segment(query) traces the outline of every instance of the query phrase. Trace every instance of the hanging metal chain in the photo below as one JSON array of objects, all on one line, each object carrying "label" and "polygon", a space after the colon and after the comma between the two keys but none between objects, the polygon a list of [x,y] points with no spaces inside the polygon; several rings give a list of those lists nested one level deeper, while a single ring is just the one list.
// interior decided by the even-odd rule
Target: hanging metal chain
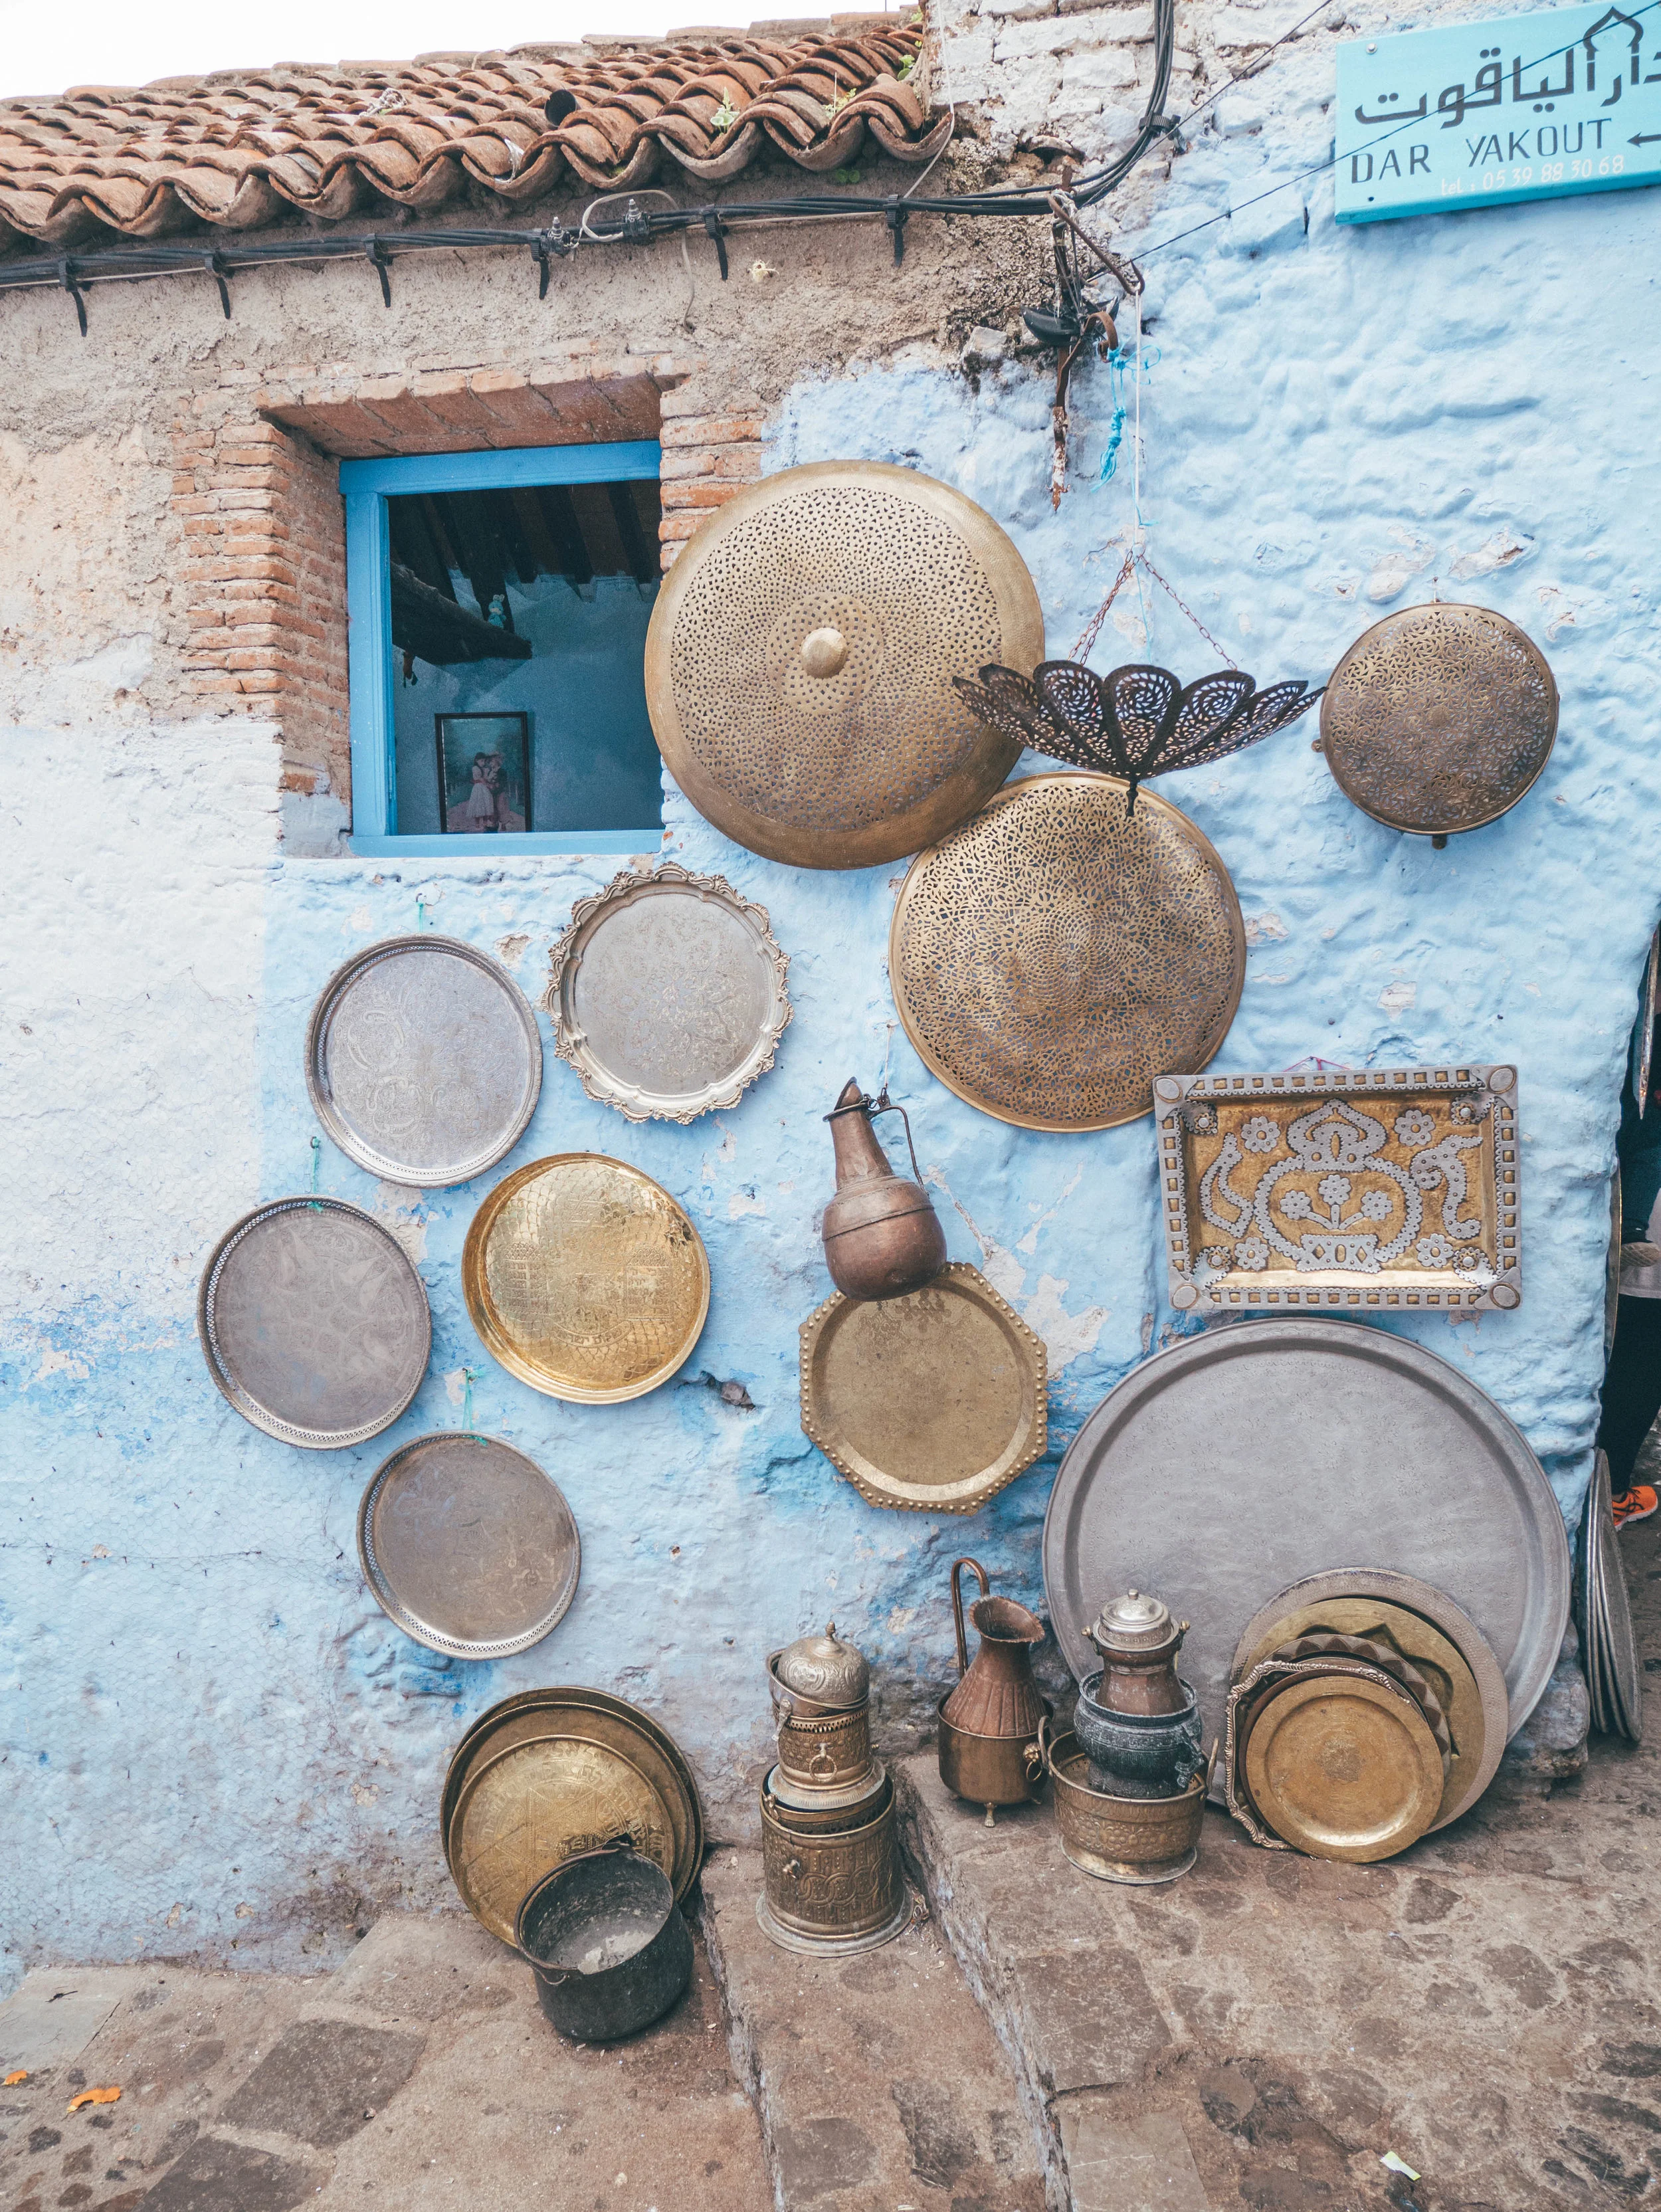
[{"label": "hanging metal chain", "polygon": [[1072,649],[1070,659],[1081,663],[1088,659],[1118,593],[1140,564],[1162,588],[1231,670],[1240,666],[1166,580],[1143,550],[1134,548],[1127,553],[1111,588]]},{"label": "hanging metal chain", "polygon": [[1238,669],[1239,665],[1164,578],[1144,551],[1140,556],[1142,564],[1231,669]]}]

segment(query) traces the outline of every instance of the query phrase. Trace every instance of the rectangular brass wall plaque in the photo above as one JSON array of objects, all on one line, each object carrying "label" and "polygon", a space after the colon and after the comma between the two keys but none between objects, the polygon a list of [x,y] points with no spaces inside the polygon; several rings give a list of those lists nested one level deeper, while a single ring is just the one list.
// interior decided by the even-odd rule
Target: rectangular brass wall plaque
[{"label": "rectangular brass wall plaque", "polygon": [[1424,1068],[1159,1077],[1153,1086],[1161,1220],[1173,1307],[1240,1311],[1336,1310],[1352,1314],[1431,1309],[1515,1309],[1521,1298],[1516,1069],[1449,1062]]}]

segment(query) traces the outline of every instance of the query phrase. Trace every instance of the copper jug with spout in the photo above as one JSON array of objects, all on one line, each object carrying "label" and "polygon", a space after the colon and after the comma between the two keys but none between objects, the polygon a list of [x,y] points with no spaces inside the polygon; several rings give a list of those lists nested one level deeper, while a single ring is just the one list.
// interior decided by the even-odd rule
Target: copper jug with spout
[{"label": "copper jug with spout", "polygon": [[[996,1807],[1026,1802],[1038,1795],[1045,1771],[1039,1729],[1051,1711],[1031,1674],[1030,1648],[1044,1640],[1045,1626],[1028,1608],[1010,1598],[991,1595],[989,1577],[980,1564],[965,1556],[952,1563],[951,1589],[960,1681],[939,1704],[938,1760],[942,1780],[953,1795],[985,1806],[987,1826],[993,1825]],[[981,1595],[968,1613],[981,1641],[972,1664],[968,1659],[959,1575],[966,1566],[977,1577]]]},{"label": "copper jug with spout", "polygon": [[[885,1091],[876,1101],[861,1092],[857,1081],[849,1079],[827,1119],[831,1125],[837,1173],[837,1189],[823,1212],[822,1232],[827,1265],[839,1291],[855,1302],[876,1302],[896,1297],[924,1285],[945,1267],[947,1255],[943,1229],[920,1179],[906,1110],[890,1103]],[[899,1112],[906,1128],[914,1179],[895,1176],[871,1126],[874,1114]]]}]

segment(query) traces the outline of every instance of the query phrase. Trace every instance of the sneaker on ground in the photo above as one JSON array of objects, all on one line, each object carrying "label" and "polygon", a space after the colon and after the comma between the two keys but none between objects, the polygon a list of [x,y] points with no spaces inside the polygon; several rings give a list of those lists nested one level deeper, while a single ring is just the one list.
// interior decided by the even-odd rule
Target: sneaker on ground
[{"label": "sneaker on ground", "polygon": [[1658,1501],[1657,1490],[1650,1485],[1635,1484],[1612,1498],[1613,1520],[1617,1529],[1629,1523],[1645,1519],[1656,1513]]}]

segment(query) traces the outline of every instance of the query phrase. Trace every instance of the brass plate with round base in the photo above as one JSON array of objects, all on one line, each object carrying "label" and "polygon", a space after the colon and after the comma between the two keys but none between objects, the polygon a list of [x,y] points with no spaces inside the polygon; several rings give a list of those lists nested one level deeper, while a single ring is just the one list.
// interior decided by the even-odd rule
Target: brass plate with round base
[{"label": "brass plate with round base", "polygon": [[701,526],[661,585],[646,647],[646,689],[654,734],[667,766],[690,802],[725,836],[774,860],[823,870],[861,867],[917,852],[974,812],[1006,778],[1021,749],[979,720],[951,683],[992,660],[1029,672],[1045,650],[1038,593],[1014,544],[986,513],[955,490],[909,469],[850,460],[787,470],[738,495]]},{"label": "brass plate with round base", "polygon": [[1321,703],[1319,747],[1344,795],[1373,818],[1399,830],[1443,837],[1494,821],[1524,797],[1546,766],[1558,726],[1558,694],[1549,665],[1526,633],[1493,610],[1469,605],[1434,604],[1401,611],[1373,625],[1350,647],[1334,672]]},{"label": "brass plate with round base", "polygon": [[932,1073],[969,1104],[1016,1127],[1059,1132],[1106,1129],[1151,1112],[1155,1075],[1197,1073],[1220,1049],[1238,1006],[1246,972],[1246,938],[1238,900],[1223,862],[1197,827],[1143,786],[1131,812],[1126,782],[1099,774],[1054,773],[1021,779],[1000,792],[979,816],[914,860],[902,884],[891,926],[888,964],[896,1006],[908,1037]]},{"label": "brass plate with round base", "polygon": [[1355,1863],[1369,1863],[1396,1855],[1428,1830],[1440,1802],[1446,1779],[1442,1757],[1426,1720],[1409,1694],[1389,1680],[1337,1673],[1292,1682],[1271,1695],[1254,1713],[1243,1757],[1252,1799],[1262,1819],[1283,1839],[1309,1855]]},{"label": "brass plate with round base", "polygon": [[973,1513],[1043,1455],[1047,1424],[1047,1362],[1044,1344],[971,1265],[951,1262],[924,1288],[880,1303],[852,1301],[836,1293],[801,1327],[802,1429],[872,1505],[931,1512]]},{"label": "brass plate with round base", "polygon": [[765,1893],[756,1899],[755,1915],[761,1930],[776,1946],[799,1954],[823,1959],[851,1957],[881,1948],[905,1931],[911,1920],[911,1903],[907,1897],[888,1923],[872,1932],[841,1937],[806,1936],[785,1927],[773,1917]]},{"label": "brass plate with round base", "polygon": [[1444,1704],[1454,1750],[1432,1830],[1446,1826],[1475,1804],[1497,1769],[1508,1734],[1508,1703],[1504,1676],[1488,1640],[1466,1613],[1442,1592],[1409,1576],[1379,1570],[1349,1569],[1306,1578],[1278,1594],[1247,1623],[1236,1648],[1232,1674],[1237,1680],[1273,1652],[1310,1632],[1323,1628],[1361,1637],[1381,1630],[1400,1652],[1447,1688]]},{"label": "brass plate with round base", "polygon": [[616,1402],[644,1395],[670,1379],[691,1354],[707,1315],[711,1278],[704,1245],[689,1218],[666,1190],[639,1170],[604,1156],[578,1152],[537,1160],[506,1176],[486,1198],[470,1226],[463,1255],[463,1290],[470,1316],[485,1347],[510,1373],[546,1395],[578,1402]]}]

